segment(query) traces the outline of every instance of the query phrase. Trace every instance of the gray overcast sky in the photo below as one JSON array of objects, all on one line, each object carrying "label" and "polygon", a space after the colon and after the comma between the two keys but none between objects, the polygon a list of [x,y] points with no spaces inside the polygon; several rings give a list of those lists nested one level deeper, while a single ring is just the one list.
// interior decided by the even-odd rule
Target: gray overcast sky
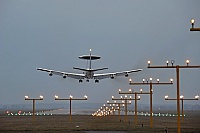
[{"label": "gray overcast sky", "polygon": [[[110,69],[100,72],[111,72],[142,68],[144,71],[130,75],[130,78],[137,82],[141,82],[144,77],[146,79],[151,77],[155,80],[160,77],[160,82],[167,82],[171,78],[175,78],[175,70],[171,69],[147,69],[147,60],[151,60],[153,65],[165,65],[165,60],[175,60],[175,64],[181,65],[185,65],[185,60],[189,58],[192,65],[200,65],[200,32],[189,32],[191,26],[190,19],[195,17],[196,21],[195,26],[200,27],[200,0],[155,0],[151,1],[147,0],[67,0],[0,0],[0,80],[0,104],[16,104],[27,103],[24,99],[24,95],[34,98],[41,94],[45,97],[43,103],[55,103],[54,96],[55,94],[61,97],[68,97],[70,94],[77,98],[83,97],[86,94],[89,98],[88,103],[106,102],[107,100],[111,100],[111,96],[120,97],[117,90],[120,88],[124,91],[128,91],[129,88],[134,88],[137,92],[141,88],[149,92],[149,86],[129,86],[127,77],[119,77],[113,80],[109,79],[101,80],[99,84],[95,84],[93,80],[88,83],[84,82],[80,85],[77,80],[68,78],[64,79],[58,76],[49,77],[48,73],[37,71],[35,67],[40,67],[69,72],[79,72],[72,69],[73,66],[86,68],[87,62],[78,59],[78,56],[89,53],[89,49],[92,49],[93,54],[102,56],[101,60],[93,62],[92,67],[107,67]],[[181,94],[188,98],[193,98],[196,94],[200,95],[200,69],[186,69],[180,71]],[[162,104],[177,103],[174,101],[165,101],[163,97],[167,94],[172,98],[176,98],[176,82],[174,85],[162,86],[154,86],[153,102],[156,104]],[[149,103],[149,96],[142,95],[140,103]],[[200,101],[189,101],[185,103],[200,104]]]}]

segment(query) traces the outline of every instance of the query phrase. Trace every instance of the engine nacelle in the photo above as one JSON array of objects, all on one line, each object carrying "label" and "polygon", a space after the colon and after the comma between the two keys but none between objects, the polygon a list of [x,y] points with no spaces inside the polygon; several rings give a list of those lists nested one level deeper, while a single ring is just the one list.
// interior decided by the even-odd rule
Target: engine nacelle
[{"label": "engine nacelle", "polygon": [[67,77],[64,73],[63,76],[64,79]]},{"label": "engine nacelle", "polygon": [[125,77],[128,77],[129,76],[127,72],[125,75]]},{"label": "engine nacelle", "polygon": [[114,79],[114,76],[112,74],[111,79]]},{"label": "engine nacelle", "polygon": [[79,79],[79,83],[82,83],[84,81],[81,79]]},{"label": "engine nacelle", "polygon": [[49,76],[52,76],[54,74],[51,72],[50,71]]},{"label": "engine nacelle", "polygon": [[97,79],[95,79],[95,83],[99,83],[99,80]]}]

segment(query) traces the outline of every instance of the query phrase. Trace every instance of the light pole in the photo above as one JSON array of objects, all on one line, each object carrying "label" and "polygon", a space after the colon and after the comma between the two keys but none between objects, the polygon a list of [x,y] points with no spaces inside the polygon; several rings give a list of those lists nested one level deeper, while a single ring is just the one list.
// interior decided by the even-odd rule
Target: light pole
[{"label": "light pole", "polygon": [[140,100],[140,96],[138,96],[138,97],[137,99],[137,94],[152,94],[149,92],[143,92],[141,88],[140,91],[141,92],[135,92],[130,89],[129,88],[129,92],[121,92],[121,89],[119,89],[119,94],[134,94],[135,96],[135,106],[134,110],[135,108],[135,113],[134,117],[135,121],[135,125],[137,125],[137,101],[139,97]]},{"label": "light pole", "polygon": [[192,19],[190,20],[192,27],[191,29],[190,27],[190,31],[200,31],[200,27],[198,28],[194,28],[195,19]]},{"label": "light pole", "polygon": [[146,68],[174,68],[176,69],[176,73],[177,89],[177,119],[178,133],[180,133],[180,96],[179,98],[180,94],[180,90],[179,79],[180,74],[179,76],[179,69],[182,68],[200,68],[200,64],[199,66],[190,66],[189,63],[191,61],[187,60],[186,61],[186,65],[180,66],[178,65],[174,66],[175,61],[173,60],[171,60],[171,66],[169,66],[169,62],[167,59],[166,64],[168,65],[164,66],[151,66],[150,63],[152,62],[148,61],[148,67]]},{"label": "light pole", "polygon": [[[182,96],[181,94],[180,98],[182,105],[182,120],[184,123],[184,106],[183,102],[186,100],[199,100],[199,96],[198,95],[193,98],[184,98],[183,94]],[[169,97],[167,94],[165,97],[165,100],[178,100],[175,98],[169,98]]]},{"label": "light pole", "polygon": [[35,121],[35,101],[38,100],[43,100],[43,96],[41,95],[40,94],[40,98],[32,98],[30,99],[26,94],[25,99],[26,100],[32,100],[33,102],[33,112],[32,110],[33,114],[33,121]]},{"label": "light pole", "polygon": [[69,98],[59,98],[56,94],[55,96],[55,100],[69,100],[70,102],[70,121],[71,123],[71,118],[72,104],[72,100],[87,100],[88,98],[85,94],[84,98],[73,98],[72,94],[71,96],[70,94]]},{"label": "light pole", "polygon": [[153,99],[152,101],[153,95],[152,97],[153,91],[153,85],[169,85],[173,84],[173,79],[170,79],[170,82],[160,82],[159,78],[158,80],[157,78],[157,82],[152,82],[152,78],[148,79],[147,78],[146,83],[144,78],[143,81],[144,82],[140,82],[136,83],[132,82],[131,78],[129,81],[130,86],[131,85],[149,85],[150,87],[150,128],[154,127],[153,126],[153,120],[152,116],[153,112],[152,109],[152,105]]},{"label": "light pole", "polygon": [[[120,98],[114,98],[114,96],[112,96],[112,100],[122,100],[122,102],[125,101],[125,105],[124,103],[125,107],[125,120],[127,123],[127,105],[128,103],[131,104],[131,100],[135,100],[137,99],[133,99],[130,95],[130,98],[127,97],[127,95],[123,96],[125,97],[121,96]],[[138,97],[137,100],[140,100]],[[128,101],[129,99],[129,103]]]}]

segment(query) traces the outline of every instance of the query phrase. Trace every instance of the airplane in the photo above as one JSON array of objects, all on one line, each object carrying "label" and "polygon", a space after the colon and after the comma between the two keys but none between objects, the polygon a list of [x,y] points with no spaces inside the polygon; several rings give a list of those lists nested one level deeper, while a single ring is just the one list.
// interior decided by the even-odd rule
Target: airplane
[{"label": "airplane", "polygon": [[97,74],[94,72],[107,69],[109,69],[105,67],[103,68],[92,69],[92,60],[97,60],[101,58],[101,57],[96,55],[92,55],[91,52],[92,51],[90,48],[90,53],[89,55],[85,55],[79,56],[79,59],[89,60],[89,68],[84,69],[86,68],[73,67],[73,69],[79,70],[84,72],[82,74],[80,73],[73,73],[58,71],[46,69],[41,68],[37,68],[37,70],[47,72],[49,73],[49,76],[57,75],[61,76],[65,79],[67,77],[68,77],[80,80],[79,81],[79,83],[82,83],[84,78],[85,80],[86,78],[86,82],[89,82],[89,79],[94,79],[95,83],[99,83],[99,80],[107,78],[109,78],[113,79],[117,76],[123,76],[128,77],[130,73],[142,71],[142,69],[131,70],[127,71],[118,72],[108,73]]}]

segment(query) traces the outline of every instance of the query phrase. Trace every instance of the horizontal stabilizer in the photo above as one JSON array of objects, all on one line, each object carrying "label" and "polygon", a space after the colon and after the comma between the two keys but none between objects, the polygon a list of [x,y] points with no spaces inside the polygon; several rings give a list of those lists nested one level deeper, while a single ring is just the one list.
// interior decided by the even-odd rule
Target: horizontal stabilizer
[{"label": "horizontal stabilizer", "polygon": [[75,67],[72,68],[75,69],[83,71],[88,71],[88,69],[81,68]]},{"label": "horizontal stabilizer", "polygon": [[98,71],[107,69],[109,68],[100,68],[96,69],[92,69],[92,71]]}]

